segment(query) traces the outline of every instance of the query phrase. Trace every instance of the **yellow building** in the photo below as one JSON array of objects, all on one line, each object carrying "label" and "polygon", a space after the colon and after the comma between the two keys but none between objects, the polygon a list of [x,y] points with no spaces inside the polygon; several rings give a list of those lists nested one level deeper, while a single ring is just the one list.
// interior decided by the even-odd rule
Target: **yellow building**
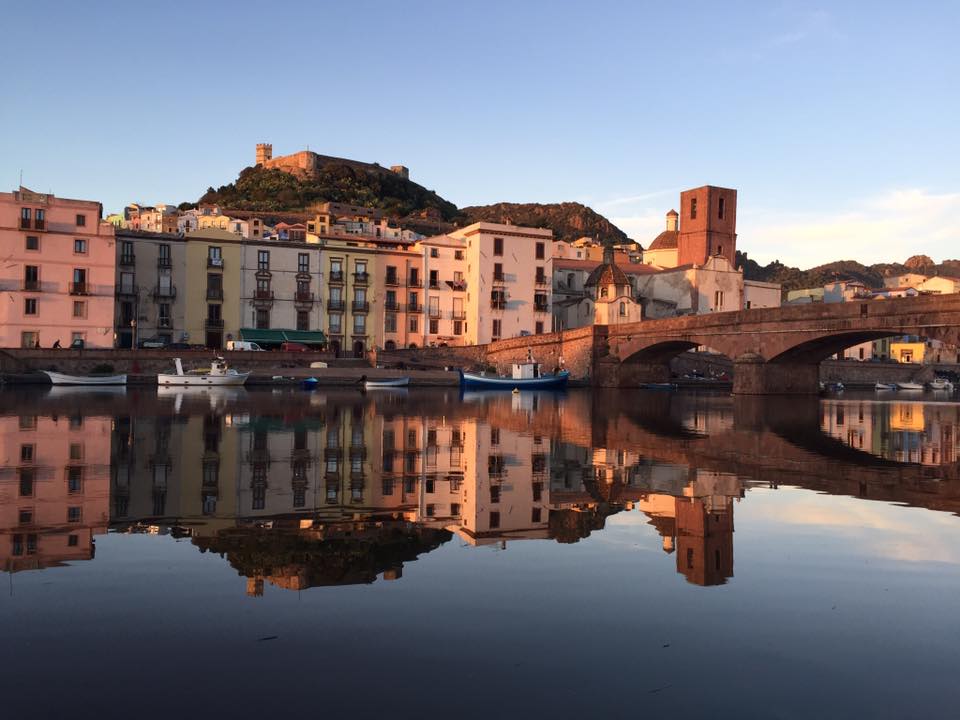
[{"label": "yellow building", "polygon": [[[374,345],[378,334],[373,326],[376,313],[371,310],[377,266],[377,249],[374,243],[331,238],[323,243],[321,275],[323,279],[321,283],[322,291],[325,296],[322,300],[325,311],[322,322],[330,348],[338,353],[361,357]],[[382,294],[376,301],[382,302]]]},{"label": "yellow building", "polygon": [[226,340],[239,338],[241,322],[241,267],[242,261],[241,238],[228,231],[213,229],[205,229],[189,233],[186,251],[186,276],[185,329],[190,343],[202,343],[211,348],[222,348]]},{"label": "yellow building", "polygon": [[926,343],[921,341],[890,342],[890,355],[891,359],[901,363],[913,363],[922,364],[924,360],[926,347]]}]

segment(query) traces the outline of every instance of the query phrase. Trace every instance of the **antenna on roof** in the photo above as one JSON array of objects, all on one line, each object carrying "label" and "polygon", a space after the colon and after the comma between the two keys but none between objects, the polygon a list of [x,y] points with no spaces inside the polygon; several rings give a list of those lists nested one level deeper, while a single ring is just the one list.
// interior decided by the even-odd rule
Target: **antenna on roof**
[{"label": "antenna on roof", "polygon": [[20,169],[19,174],[19,187],[23,187],[23,171],[24,170]]}]

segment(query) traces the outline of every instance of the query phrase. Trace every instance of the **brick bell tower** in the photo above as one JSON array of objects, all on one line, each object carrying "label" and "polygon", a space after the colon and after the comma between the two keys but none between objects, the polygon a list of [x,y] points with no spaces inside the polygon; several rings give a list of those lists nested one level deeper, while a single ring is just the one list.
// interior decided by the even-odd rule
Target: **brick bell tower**
[{"label": "brick bell tower", "polygon": [[731,265],[735,267],[736,239],[736,210],[737,190],[708,185],[681,192],[680,228],[678,239],[678,265],[694,264],[703,265],[708,258],[719,255],[728,259]]}]

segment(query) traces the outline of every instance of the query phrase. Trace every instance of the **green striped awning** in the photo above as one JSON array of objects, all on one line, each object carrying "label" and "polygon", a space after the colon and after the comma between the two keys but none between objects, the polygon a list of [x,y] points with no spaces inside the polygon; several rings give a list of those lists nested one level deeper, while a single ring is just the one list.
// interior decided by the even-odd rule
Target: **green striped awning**
[{"label": "green striped awning", "polygon": [[295,342],[307,345],[324,345],[328,342],[323,331],[302,331],[286,329],[270,329],[240,328],[240,334],[242,341],[255,342],[262,345],[275,345],[285,342]]}]

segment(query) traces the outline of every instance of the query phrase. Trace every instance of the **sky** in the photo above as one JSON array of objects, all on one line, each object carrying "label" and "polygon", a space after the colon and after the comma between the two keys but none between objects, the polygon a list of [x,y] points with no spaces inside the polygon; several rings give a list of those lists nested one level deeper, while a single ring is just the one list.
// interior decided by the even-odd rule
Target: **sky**
[{"label": "sky", "polygon": [[226,184],[253,161],[256,142],[271,142],[276,156],[307,148],[321,153],[410,168],[411,178],[460,206],[498,202],[583,202],[603,214],[644,245],[657,235],[682,189],[711,184],[738,189],[738,248],[762,264],[774,260],[805,267],[835,260],[900,261],[920,252],[939,260],[960,257],[960,54],[956,42],[960,2],[940,2],[582,2],[509,0],[297,2],[31,2],[6,4],[0,63],[0,189],[24,186],[66,197],[100,200],[108,212],[127,204],[194,201],[210,186]]}]

